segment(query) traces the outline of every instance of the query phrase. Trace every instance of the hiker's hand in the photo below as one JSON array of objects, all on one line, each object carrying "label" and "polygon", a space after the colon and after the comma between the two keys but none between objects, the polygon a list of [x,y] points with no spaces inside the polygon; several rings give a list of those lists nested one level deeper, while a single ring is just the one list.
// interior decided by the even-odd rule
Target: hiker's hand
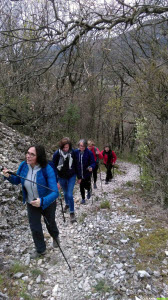
[{"label": "hiker's hand", "polygon": [[96,155],[100,154],[99,153],[99,151],[96,151]]},{"label": "hiker's hand", "polygon": [[57,187],[59,191],[61,187],[59,183],[57,183]]},{"label": "hiker's hand", "polygon": [[92,172],[92,167],[90,167],[88,168],[89,172]]},{"label": "hiker's hand", "polygon": [[80,184],[82,179],[78,179],[77,182],[79,184]]},{"label": "hiker's hand", "polygon": [[36,207],[40,207],[40,198],[37,198],[37,199],[30,202],[31,205]]},{"label": "hiker's hand", "polygon": [[8,178],[10,177],[10,174],[7,172],[10,171],[6,168],[4,168],[3,171],[3,175]]}]

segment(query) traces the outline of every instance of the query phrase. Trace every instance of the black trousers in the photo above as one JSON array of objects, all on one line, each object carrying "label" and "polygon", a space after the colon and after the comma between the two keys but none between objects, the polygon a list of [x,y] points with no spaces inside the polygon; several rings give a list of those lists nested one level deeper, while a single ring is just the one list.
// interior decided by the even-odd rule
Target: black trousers
[{"label": "black trousers", "polygon": [[106,170],[107,168],[106,175],[106,182],[109,182],[110,179],[112,179],[112,171],[111,173],[112,168],[112,164],[111,164],[106,165],[105,163]]},{"label": "black trousers", "polygon": [[91,176],[90,176],[86,178],[81,180],[80,186],[80,190],[82,198],[83,199],[85,199],[85,189],[89,191],[90,191],[91,187]]},{"label": "black trousers", "polygon": [[44,210],[43,210],[39,207],[35,207],[28,203],[27,204],[28,217],[31,231],[34,242],[36,249],[37,252],[40,253],[44,252],[46,249],[46,244],[44,240],[43,230],[42,229],[41,216],[44,216],[44,221],[46,225],[47,229],[49,233],[54,239],[58,237],[59,233],[59,231],[56,224],[55,217],[56,205],[56,201],[54,201],[54,202],[50,204],[51,205]]},{"label": "black trousers", "polygon": [[98,168],[99,167],[97,163],[96,166],[93,170],[93,172],[92,170],[94,182],[95,184],[97,180],[97,176]]}]

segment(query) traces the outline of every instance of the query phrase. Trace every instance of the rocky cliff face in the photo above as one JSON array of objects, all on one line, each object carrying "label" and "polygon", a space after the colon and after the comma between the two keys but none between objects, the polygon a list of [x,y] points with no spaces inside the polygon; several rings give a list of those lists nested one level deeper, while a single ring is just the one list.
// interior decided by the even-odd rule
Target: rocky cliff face
[{"label": "rocky cliff face", "polygon": [[19,163],[25,158],[24,153],[24,152],[28,146],[29,146],[31,141],[30,137],[25,136],[20,134],[16,131],[8,127],[2,123],[0,121],[0,165],[2,165],[6,166],[12,170],[16,169],[17,168]]},{"label": "rocky cliff face", "polygon": [[[2,123],[0,123],[0,167],[6,167],[12,171],[16,171],[20,163],[25,157],[24,153],[26,149],[30,144],[31,139],[28,137],[20,134],[14,130],[6,126]],[[21,201],[20,187],[11,185],[8,181],[4,181],[3,175],[1,173],[0,179],[0,183],[1,187],[0,192],[0,237],[2,238],[5,233],[4,229],[9,228],[14,226],[14,217],[17,222],[18,215],[18,207],[20,207],[20,201],[17,201],[19,197]]]}]

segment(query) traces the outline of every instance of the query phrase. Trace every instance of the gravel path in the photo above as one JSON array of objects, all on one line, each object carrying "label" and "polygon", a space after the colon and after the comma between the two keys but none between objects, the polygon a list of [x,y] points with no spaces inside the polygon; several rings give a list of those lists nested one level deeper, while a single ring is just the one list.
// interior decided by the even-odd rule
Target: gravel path
[{"label": "gravel path", "polygon": [[[65,214],[66,220],[64,224],[61,212],[61,206],[58,205],[56,216],[57,222],[60,232],[61,247],[71,267],[71,272],[59,249],[52,249],[52,241],[43,224],[47,246],[47,253],[43,259],[30,260],[29,252],[33,246],[31,234],[28,224],[26,208],[17,201],[19,190],[8,183],[2,183],[2,188],[0,192],[1,201],[0,210],[1,219],[0,224],[0,270],[5,276],[7,288],[0,281],[0,299],[21,300],[39,300],[43,299],[52,300],[132,300],[150,300],[157,297],[166,297],[168,293],[166,278],[168,273],[167,258],[163,258],[161,266],[154,266],[154,270],[149,268],[138,270],[136,264],[136,253],[137,245],[136,238],[145,233],[148,234],[152,228],[146,229],[145,222],[148,212],[141,201],[137,200],[137,188],[134,184],[139,181],[139,170],[138,166],[125,162],[117,161],[119,172],[115,171],[115,176],[109,184],[105,186],[105,173],[101,172],[101,182],[98,174],[97,190],[93,190],[92,198],[87,201],[87,205],[80,205],[79,186],[75,187],[75,206],[78,223],[70,224],[69,213]],[[6,146],[5,152],[1,156],[4,162],[9,163],[4,154],[10,156],[7,150],[13,151],[12,144],[11,147]],[[18,271],[11,271],[12,267],[16,262],[25,267]],[[13,159],[11,169],[19,162]],[[164,214],[160,215],[163,223]],[[151,215],[156,213],[151,210]],[[12,139],[16,142],[16,137]]]}]

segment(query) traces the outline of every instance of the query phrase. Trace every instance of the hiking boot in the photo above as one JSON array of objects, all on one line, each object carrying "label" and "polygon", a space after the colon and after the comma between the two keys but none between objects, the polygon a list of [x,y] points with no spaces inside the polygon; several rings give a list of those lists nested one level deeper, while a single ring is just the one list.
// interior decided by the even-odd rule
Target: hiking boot
[{"label": "hiking boot", "polygon": [[70,222],[72,223],[77,222],[76,217],[75,219],[75,214],[74,213],[70,213]]},{"label": "hiking boot", "polygon": [[58,236],[57,238],[53,239],[53,248],[58,248],[60,244],[60,240]]},{"label": "hiking boot", "polygon": [[85,199],[82,199],[80,203],[82,204],[86,204],[86,203]]},{"label": "hiking boot", "polygon": [[97,186],[95,182],[94,185],[94,189],[97,189]]},{"label": "hiking boot", "polygon": [[105,180],[105,184],[108,184],[110,182],[106,181]]},{"label": "hiking boot", "polygon": [[69,210],[69,206],[67,205],[66,204],[63,210],[64,214],[65,213]]},{"label": "hiking boot", "polygon": [[90,199],[91,195],[91,191],[88,191],[87,194],[87,199]]},{"label": "hiking boot", "polygon": [[44,256],[46,253],[46,249],[44,252],[40,253],[36,251],[32,252],[30,255],[30,259],[33,259],[45,257]]}]

